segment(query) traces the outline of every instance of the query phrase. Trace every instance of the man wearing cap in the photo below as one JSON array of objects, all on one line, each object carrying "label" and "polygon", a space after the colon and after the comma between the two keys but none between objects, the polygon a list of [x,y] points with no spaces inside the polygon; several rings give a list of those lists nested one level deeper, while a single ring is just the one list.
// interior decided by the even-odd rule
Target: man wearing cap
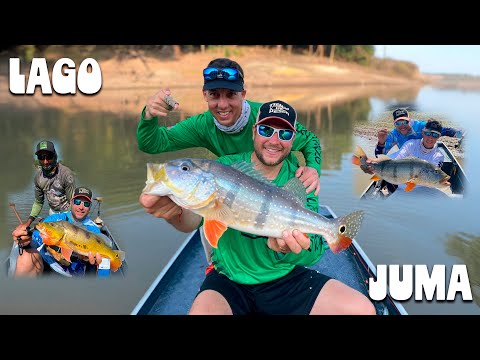
[{"label": "man wearing cap", "polygon": [[[218,314],[227,315],[258,314],[282,315],[303,314],[375,314],[374,306],[369,299],[356,290],[338,281],[307,267],[319,261],[327,247],[322,236],[314,234],[304,234],[298,230],[284,231],[283,238],[270,238],[249,234],[229,228],[223,234],[218,241],[218,247],[212,249],[211,264],[207,269],[207,275],[190,309],[190,314]],[[297,117],[296,111],[291,105],[279,100],[266,102],[260,107],[256,121],[252,126],[253,151],[219,157],[217,161],[224,164],[247,163],[275,185],[282,186],[295,176],[298,166],[289,156],[295,138],[298,134],[296,123]],[[167,221],[180,231],[190,232],[200,227],[203,221],[202,217],[184,208],[182,218],[174,217]],[[305,206],[310,210],[318,212],[318,197],[311,192],[307,196]],[[300,180],[298,186],[303,189]]]},{"label": "man wearing cap", "polygon": [[430,118],[426,123],[425,127],[421,130],[422,138],[418,139],[409,140],[401,147],[399,151],[390,157],[394,159],[401,159],[411,157],[416,157],[427,161],[440,168],[444,160],[444,154],[438,149],[437,140],[441,137],[443,127],[439,121]]},{"label": "man wearing cap", "polygon": [[[15,274],[16,277],[30,276],[36,276],[42,274],[45,269],[45,264],[48,264],[51,269],[60,274],[68,277],[77,276],[83,276],[86,270],[93,270],[86,263],[87,260],[91,265],[100,264],[102,257],[98,254],[89,254],[88,259],[83,257],[72,257],[70,263],[64,259],[59,261],[53,257],[55,249],[46,247],[38,230],[33,231],[33,235],[29,235],[26,230],[17,227],[12,234],[14,241],[21,237],[24,252],[18,256],[16,265]],[[52,214],[45,218],[43,222],[52,222],[64,220],[76,225],[84,228],[88,231],[102,235],[99,228],[90,217],[89,213],[92,207],[92,191],[86,187],[77,187],[74,191],[71,201],[71,209],[65,212]],[[96,265],[92,268],[96,269]]]},{"label": "man wearing cap", "polygon": [[[435,166],[441,168],[444,160],[444,156],[442,152],[438,147],[437,142],[442,135],[442,126],[440,122],[433,119],[429,119],[421,131],[422,137],[421,139],[413,139],[406,141],[400,149],[400,150],[392,154],[386,155],[389,157],[396,160],[412,157],[416,157],[429,162]],[[369,166],[360,168],[366,173],[373,174],[373,168]],[[397,186],[401,189],[406,188],[406,184],[401,184]],[[367,163],[378,161],[376,159],[368,159]],[[450,184],[447,180],[443,185],[450,186]],[[416,189],[424,187],[417,184]]]},{"label": "man wearing cap", "polygon": [[[378,133],[378,142],[375,151],[375,156],[382,154],[388,154],[391,148],[396,145],[400,149],[406,141],[413,139],[422,139],[422,129],[426,126],[426,121],[416,120],[410,119],[407,109],[399,108],[393,111],[393,120],[395,127],[390,133],[387,129],[381,129]],[[456,137],[461,137],[462,134],[461,130],[444,127],[443,126],[441,136]]]},{"label": "man wearing cap", "polygon": [[37,144],[35,154],[37,157],[40,167],[34,178],[34,187],[35,197],[31,212],[27,221],[23,224],[24,228],[28,227],[40,213],[43,207],[45,197],[50,207],[49,214],[63,212],[69,209],[70,205],[70,201],[75,185],[74,174],[70,168],[58,162],[58,156],[53,142],[46,140],[42,140]]},{"label": "man wearing cap", "polygon": [[[221,156],[243,152],[254,149],[251,130],[262,104],[245,99],[246,93],[244,86],[244,71],[238,63],[228,58],[219,58],[211,61],[203,71],[203,96],[208,106],[208,111],[190,117],[179,122],[170,128],[158,125],[158,116],[167,116],[170,111],[178,108],[178,104],[171,97],[170,89],[161,90],[148,99],[147,103],[142,111],[137,130],[137,138],[139,149],[150,154],[174,151],[195,147],[201,147],[206,148],[216,155]],[[307,192],[315,191],[316,196],[319,192],[322,155],[320,143],[318,137],[300,124],[296,122],[296,135],[292,145],[292,149],[303,153],[306,165],[298,168],[296,174],[305,186]],[[141,194],[140,201],[146,211],[158,217],[165,218],[171,218],[181,213],[181,208],[174,203],[167,197],[157,197]],[[288,157],[293,163],[298,163],[297,157],[291,152]]]}]

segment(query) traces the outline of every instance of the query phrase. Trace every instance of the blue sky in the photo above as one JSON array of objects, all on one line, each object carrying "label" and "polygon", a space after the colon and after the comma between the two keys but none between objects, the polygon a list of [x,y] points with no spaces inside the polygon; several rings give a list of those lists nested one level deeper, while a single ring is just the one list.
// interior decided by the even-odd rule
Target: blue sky
[{"label": "blue sky", "polygon": [[386,57],[398,60],[406,60],[417,64],[422,73],[435,73],[464,74],[480,76],[480,45],[375,45],[375,57],[383,58],[386,53]]}]

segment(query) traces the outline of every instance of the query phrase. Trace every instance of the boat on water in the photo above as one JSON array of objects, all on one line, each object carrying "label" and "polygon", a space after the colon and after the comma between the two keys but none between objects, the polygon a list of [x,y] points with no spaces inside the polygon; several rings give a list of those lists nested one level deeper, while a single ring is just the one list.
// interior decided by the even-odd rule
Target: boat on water
[{"label": "boat on water", "polygon": [[[187,315],[196,294],[205,277],[205,269],[209,265],[199,231],[199,229],[190,234],[168,263],[156,278],[132,311],[130,315]],[[337,254],[327,249],[322,257],[312,268],[339,280],[360,291],[368,297],[368,282],[370,277],[376,280],[376,268],[355,239],[347,249]],[[383,301],[373,301],[378,315],[407,315],[407,310],[388,294]],[[329,206],[320,206],[319,213],[328,218],[336,218],[336,215]]]},{"label": "boat on water", "polygon": [[[97,216],[94,220],[95,224],[100,228],[101,233],[107,237],[111,242],[111,246],[113,250],[121,250],[120,246],[114,237],[110,230],[101,217],[100,210],[100,206],[103,199],[102,197],[97,197],[93,199],[96,201],[96,204],[92,211],[97,210]],[[8,257],[5,261],[7,273],[8,277],[13,277],[15,270],[16,264],[16,260],[21,250],[16,242],[13,242],[12,248]],[[127,266],[128,268],[126,261],[124,260],[121,267],[115,272],[111,271],[108,274],[115,277],[120,276],[126,277]],[[49,269],[47,264],[46,269],[46,273],[51,274],[57,275],[53,270]]]},{"label": "boat on water", "polygon": [[[413,189],[417,193],[421,193],[424,195],[440,197],[448,197],[454,199],[463,197],[468,186],[469,182],[464,170],[461,165],[444,142],[437,142],[438,147],[444,156],[444,161],[441,168],[446,174],[450,176],[449,182],[451,183],[449,191],[443,192],[437,189],[423,187],[418,192],[419,188]],[[382,179],[381,180],[371,181],[360,197],[362,199],[380,199],[384,200],[391,197],[396,198],[405,194],[404,190],[397,191],[398,185],[392,184]]]}]

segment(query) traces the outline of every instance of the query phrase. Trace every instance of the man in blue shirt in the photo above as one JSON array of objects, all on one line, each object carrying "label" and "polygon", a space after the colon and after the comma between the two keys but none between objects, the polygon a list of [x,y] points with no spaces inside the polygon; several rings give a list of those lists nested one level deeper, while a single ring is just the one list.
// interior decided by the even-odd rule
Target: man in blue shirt
[{"label": "man in blue shirt", "polygon": [[[422,139],[422,131],[427,122],[425,121],[410,119],[407,109],[398,108],[392,112],[395,128],[388,133],[388,129],[381,129],[378,133],[378,142],[375,151],[375,155],[377,158],[379,154],[387,154],[395,144],[400,149],[406,141],[413,139]],[[441,136],[455,137],[462,138],[462,132],[458,129],[443,127],[442,130]]]},{"label": "man in blue shirt", "polygon": [[[60,253],[56,253],[52,247],[48,248],[44,245],[40,234],[38,230],[33,231],[31,235],[19,225],[12,233],[14,240],[21,238],[24,250],[22,254],[18,256],[16,265],[15,274],[16,277],[25,276],[36,276],[42,274],[45,268],[45,264],[48,264],[51,269],[58,273],[68,277],[77,276],[83,276],[88,267],[86,261],[93,265],[99,265],[102,257],[98,254],[89,254],[88,258],[73,258],[71,263],[60,257]],[[92,205],[92,191],[85,187],[77,187],[74,191],[71,201],[71,210],[64,212],[50,215],[44,219],[44,222],[54,222],[64,220],[97,234],[101,234],[100,229],[89,216]]]}]

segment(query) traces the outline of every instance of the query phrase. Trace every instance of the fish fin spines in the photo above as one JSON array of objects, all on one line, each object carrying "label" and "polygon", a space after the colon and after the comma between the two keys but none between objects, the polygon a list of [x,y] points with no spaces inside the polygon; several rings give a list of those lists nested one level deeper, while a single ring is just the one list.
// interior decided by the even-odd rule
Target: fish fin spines
[{"label": "fish fin spines", "polygon": [[205,219],[204,225],[203,225],[205,237],[212,247],[217,248],[218,242],[219,239],[226,230],[229,227],[222,222],[215,220],[209,220]]}]

